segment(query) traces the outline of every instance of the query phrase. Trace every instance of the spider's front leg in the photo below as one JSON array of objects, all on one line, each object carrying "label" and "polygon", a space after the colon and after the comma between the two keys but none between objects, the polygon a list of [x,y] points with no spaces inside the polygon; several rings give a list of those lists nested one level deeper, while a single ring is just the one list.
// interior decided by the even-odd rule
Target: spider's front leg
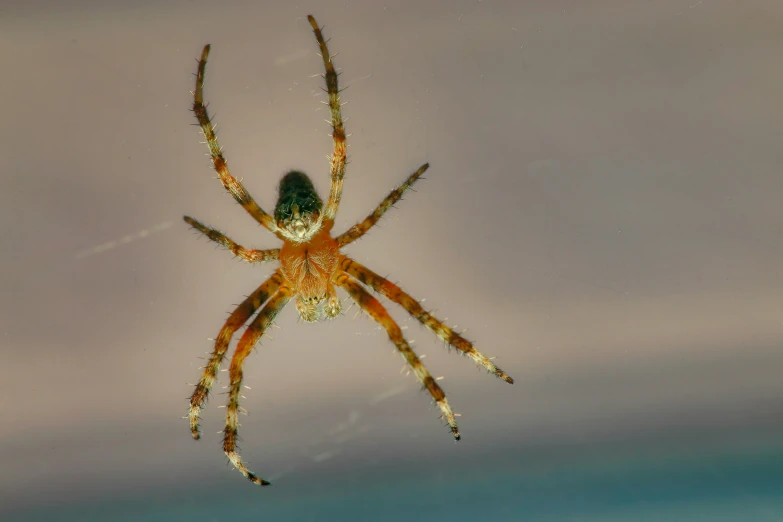
[{"label": "spider's front leg", "polygon": [[513,378],[507,374],[493,363],[490,359],[480,352],[466,339],[422,308],[418,301],[408,294],[395,284],[364,266],[346,256],[340,255],[340,268],[344,271],[370,287],[390,300],[400,305],[411,315],[448,344],[469,357],[478,365],[482,366],[494,375],[506,382],[513,384]]},{"label": "spider's front leg", "polygon": [[244,325],[247,321],[272,294],[276,293],[282,282],[281,275],[277,272],[264,282],[233,311],[215,339],[214,349],[207,364],[205,365],[203,374],[191,397],[190,402],[189,416],[191,432],[194,439],[200,439],[199,424],[200,412],[215,382],[218,370],[228,348],[231,339],[236,331]]},{"label": "spider's front leg", "polygon": [[336,284],[346,290],[362,309],[376,321],[386,330],[389,337],[421,383],[428,391],[437,404],[455,439],[460,440],[460,433],[453,413],[444,392],[422,363],[403,336],[401,329],[377,299],[371,295],[357,282],[344,272],[340,272],[335,279]]},{"label": "spider's front leg", "polygon": [[238,417],[240,409],[239,402],[243,376],[243,364],[245,359],[253,349],[264,333],[271,326],[279,312],[283,309],[293,295],[292,290],[284,284],[271,298],[248,327],[240,339],[232,359],[229,371],[230,378],[229,395],[224,433],[223,447],[226,455],[237,470],[254,483],[260,485],[269,485],[270,483],[249,471],[237,451],[236,445],[238,437]]}]

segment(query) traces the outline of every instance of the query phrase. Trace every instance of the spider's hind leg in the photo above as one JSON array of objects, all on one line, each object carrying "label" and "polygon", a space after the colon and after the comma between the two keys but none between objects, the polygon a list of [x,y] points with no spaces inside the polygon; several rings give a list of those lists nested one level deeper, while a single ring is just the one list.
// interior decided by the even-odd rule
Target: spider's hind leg
[{"label": "spider's hind leg", "polygon": [[225,158],[223,154],[223,150],[218,141],[214,126],[211,122],[203,94],[206,65],[211,46],[207,44],[203,49],[201,57],[198,63],[195,86],[193,93],[194,98],[192,110],[198,121],[210,152],[214,168],[218,175],[224,187],[241,206],[260,224],[275,234],[281,239],[284,239],[277,227],[272,217],[261,208],[247,191],[240,181],[233,177],[230,172]]},{"label": "spider's hind leg", "polygon": [[325,69],[324,77],[327,88],[328,100],[331,116],[332,134],[334,145],[333,153],[330,159],[331,165],[330,173],[331,185],[328,202],[324,211],[324,218],[328,221],[334,221],[340,202],[346,163],[346,136],[341,111],[341,106],[339,94],[338,77],[321,30],[313,16],[308,15],[308,20],[312,28],[319,46]]}]

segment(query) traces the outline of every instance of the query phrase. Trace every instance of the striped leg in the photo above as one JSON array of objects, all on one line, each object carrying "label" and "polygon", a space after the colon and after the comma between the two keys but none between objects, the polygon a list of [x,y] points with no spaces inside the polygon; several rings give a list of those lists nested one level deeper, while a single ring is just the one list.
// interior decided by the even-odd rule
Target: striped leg
[{"label": "striped leg", "polygon": [[390,300],[400,305],[410,314],[447,343],[471,358],[477,364],[484,367],[490,372],[506,382],[513,384],[513,379],[499,368],[488,358],[474,348],[472,344],[453,330],[424,310],[417,301],[396,285],[357,262],[345,256],[341,256],[340,265],[341,269],[386,297]]},{"label": "striped leg", "polygon": [[313,30],[319,46],[325,69],[324,78],[327,86],[328,102],[331,114],[332,135],[334,143],[334,151],[331,157],[331,167],[330,171],[331,185],[329,197],[323,216],[325,221],[333,221],[337,212],[341,197],[346,161],[346,138],[341,111],[341,107],[339,95],[338,78],[322,32],[313,16],[308,15],[308,20]]},{"label": "striped leg", "polygon": [[371,295],[358,283],[345,273],[341,273],[336,280],[336,284],[346,290],[365,312],[382,325],[397,348],[418,379],[429,392],[441,410],[443,419],[447,422],[455,439],[459,440],[460,436],[455,417],[448,403],[444,392],[429,373],[403,336],[400,328],[377,299]]},{"label": "striped leg", "polygon": [[216,136],[215,128],[211,122],[203,98],[203,89],[206,64],[211,45],[205,45],[198,66],[194,96],[193,111],[204,135],[211,155],[214,167],[224,187],[245,210],[260,224],[275,234],[281,239],[283,238],[278,229],[273,217],[260,208],[241,183],[231,175]]},{"label": "striped leg", "polygon": [[248,327],[241,338],[233,356],[230,367],[230,377],[229,400],[227,408],[226,423],[224,430],[223,448],[226,455],[237,470],[254,483],[260,485],[270,485],[268,481],[262,479],[248,470],[237,451],[239,402],[243,372],[242,368],[244,361],[264,333],[273,323],[277,315],[285,306],[293,295],[290,288],[282,286],[271,298]]},{"label": "striped leg", "polygon": [[278,260],[280,249],[257,250],[253,249],[247,249],[232,240],[217,230],[207,227],[196,220],[188,216],[184,216],[183,220],[211,240],[221,245],[234,253],[234,255],[250,263]]},{"label": "striped leg", "polygon": [[383,215],[394,204],[401,199],[402,195],[415,183],[428,168],[430,164],[425,164],[407,178],[401,185],[390,192],[390,193],[371,214],[360,223],[356,224],[338,237],[337,241],[340,248],[351,243],[365,234]]},{"label": "striped leg", "polygon": [[263,283],[232,312],[217,337],[212,355],[206,365],[200,381],[191,397],[190,402],[189,416],[191,432],[194,439],[200,439],[199,426],[199,416],[202,408],[216,379],[218,370],[228,348],[231,339],[236,331],[266,302],[270,295],[276,292],[283,280],[277,272]]}]

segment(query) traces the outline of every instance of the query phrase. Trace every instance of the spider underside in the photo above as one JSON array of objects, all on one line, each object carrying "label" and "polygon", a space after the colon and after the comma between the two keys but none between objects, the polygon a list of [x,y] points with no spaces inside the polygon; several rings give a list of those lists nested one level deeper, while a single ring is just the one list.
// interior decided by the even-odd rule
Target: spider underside
[{"label": "spider underside", "polygon": [[203,235],[233,252],[236,256],[251,263],[277,260],[280,267],[232,312],[216,338],[214,348],[190,400],[189,420],[192,436],[199,440],[199,414],[215,382],[217,373],[235,333],[250,320],[232,356],[229,371],[229,386],[226,422],[223,432],[223,449],[230,461],[246,478],[259,485],[269,485],[267,481],[248,470],[237,451],[239,401],[243,375],[243,362],[286,304],[293,298],[302,320],[315,322],[322,314],[331,319],[341,314],[341,303],[336,293],[336,287],[343,288],[363,310],[383,327],[401,355],[438,406],[455,439],[459,440],[460,436],[454,415],[442,389],[429,373],[403,336],[400,328],[380,302],[368,292],[368,288],[398,304],[440,338],[504,381],[513,384],[513,379],[496,366],[467,340],[423,309],[417,301],[395,284],[341,253],[340,249],[363,236],[383,215],[428,170],[429,164],[422,165],[386,197],[366,219],[334,238],[331,232],[340,201],[346,162],[346,138],[340,106],[338,78],[321,30],[312,16],[308,16],[323,59],[334,146],[330,162],[331,188],[325,206],[307,175],[297,171],[288,172],[280,182],[279,198],[273,215],[268,215],[230,173],[203,100],[204,76],[210,45],[205,46],[198,64],[193,109],[206,140],[214,167],[224,187],[256,221],[284,242],[281,248],[262,250],[246,249],[215,229],[210,228],[186,215],[184,220]]}]

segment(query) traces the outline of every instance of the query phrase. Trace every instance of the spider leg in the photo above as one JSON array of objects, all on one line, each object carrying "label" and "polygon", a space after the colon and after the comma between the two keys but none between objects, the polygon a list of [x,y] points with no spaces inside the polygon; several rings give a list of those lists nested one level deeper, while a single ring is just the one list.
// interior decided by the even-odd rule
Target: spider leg
[{"label": "spider leg", "polygon": [[455,439],[459,440],[460,436],[454,415],[442,389],[433,378],[404,338],[400,328],[377,299],[371,295],[357,282],[343,271],[337,277],[334,283],[346,290],[365,312],[384,327],[390,338],[422,384],[429,392],[442,412],[442,417],[446,420]]},{"label": "spider leg", "polygon": [[246,190],[242,184],[231,175],[216,136],[215,129],[209,118],[208,112],[203,100],[203,91],[205,71],[210,45],[206,45],[199,60],[194,95],[193,111],[198,121],[206,140],[212,159],[214,167],[224,187],[243,208],[260,224],[275,234],[281,239],[283,238],[279,231],[274,218],[262,210]]},{"label": "spider leg", "polygon": [[250,324],[242,336],[234,353],[230,367],[230,382],[229,397],[223,443],[224,452],[236,469],[242,473],[246,478],[259,485],[269,485],[270,483],[249,471],[243,462],[237,450],[239,402],[243,372],[242,368],[244,361],[264,333],[272,324],[277,315],[285,306],[293,295],[291,289],[285,286],[281,286]]},{"label": "spider leg", "polygon": [[355,225],[339,236],[336,239],[340,248],[349,244],[364,235],[383,215],[393,205],[400,200],[402,196],[421,176],[428,168],[430,164],[425,164],[412,174],[399,186],[390,192],[388,196],[384,199],[372,213],[360,223]]},{"label": "spider leg", "polygon": [[194,439],[200,439],[199,426],[199,416],[202,408],[216,379],[218,370],[228,348],[231,339],[236,331],[266,302],[270,295],[276,292],[281,284],[283,278],[276,272],[265,281],[233,311],[221,329],[215,341],[214,349],[208,362],[204,367],[204,371],[199,383],[192,395],[190,401],[189,415],[191,432]]},{"label": "spider leg", "polygon": [[308,20],[313,30],[319,46],[325,69],[324,79],[326,83],[331,115],[332,135],[334,143],[334,151],[331,157],[331,167],[330,172],[331,184],[329,198],[323,214],[325,222],[333,221],[337,212],[341,197],[346,161],[346,137],[341,113],[338,82],[338,77],[321,30],[313,16],[308,14]]},{"label": "spider leg", "polygon": [[238,244],[217,230],[206,226],[194,219],[188,216],[184,216],[183,220],[211,240],[221,245],[234,253],[234,255],[250,263],[278,260],[280,249],[270,249],[264,250],[248,249]]},{"label": "spider leg", "polygon": [[443,340],[469,357],[477,364],[484,367],[490,372],[506,382],[513,384],[513,379],[499,368],[487,357],[475,349],[471,343],[452,329],[423,309],[417,301],[396,285],[357,262],[345,256],[341,256],[339,268],[394,302],[400,305],[410,314]]}]

